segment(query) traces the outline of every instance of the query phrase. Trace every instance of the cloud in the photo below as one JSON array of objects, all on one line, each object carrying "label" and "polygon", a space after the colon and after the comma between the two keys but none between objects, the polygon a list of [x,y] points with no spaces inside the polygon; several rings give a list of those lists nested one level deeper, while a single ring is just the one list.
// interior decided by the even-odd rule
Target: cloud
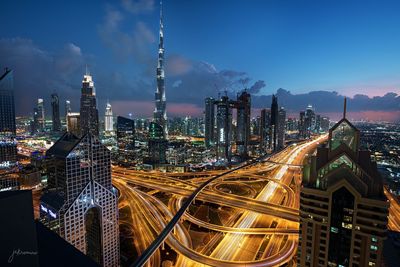
[{"label": "cloud", "polygon": [[145,13],[147,13],[153,11],[154,7],[154,0],[122,0],[122,5],[124,9],[134,14]]},{"label": "cloud", "polygon": [[258,94],[262,88],[264,88],[266,85],[264,81],[263,80],[259,80],[255,82],[248,90],[249,93],[252,94]]},{"label": "cloud", "polygon": [[[80,48],[76,45],[71,43],[67,44],[59,51],[53,52],[49,52],[38,47],[32,40],[20,38],[4,38],[0,40],[0,48],[1,68],[8,67],[14,70],[15,103],[16,103],[17,114],[27,114],[32,111],[34,101],[39,97],[44,98],[55,91],[69,97],[79,90],[79,73],[82,72],[84,63],[89,57],[83,56]],[[75,85],[73,80],[77,80]]]},{"label": "cloud", "polygon": [[149,45],[155,42],[156,38],[152,31],[148,27],[146,23],[142,21],[136,21],[134,28],[128,33],[121,30],[121,24],[125,19],[124,14],[109,5],[106,9],[106,14],[103,20],[103,23],[98,26],[98,33],[103,43],[110,48],[118,60],[123,62],[128,60],[133,59],[138,63],[147,64],[154,58],[149,50]]}]

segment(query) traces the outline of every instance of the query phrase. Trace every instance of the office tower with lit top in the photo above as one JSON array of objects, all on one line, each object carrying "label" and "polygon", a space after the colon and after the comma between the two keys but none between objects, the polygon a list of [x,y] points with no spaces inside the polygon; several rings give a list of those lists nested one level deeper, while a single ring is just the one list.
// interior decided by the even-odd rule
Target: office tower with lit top
[{"label": "office tower with lit top", "polygon": [[99,136],[99,122],[97,105],[96,98],[96,94],[93,80],[91,76],[86,69],[86,73],[83,78],[82,83],[81,95],[80,104],[80,129],[81,135],[86,135],[84,134],[91,133],[92,135]]},{"label": "office tower with lit top", "polygon": [[80,138],[67,131],[46,153],[48,176],[48,186],[41,198],[40,207],[40,220],[49,228],[57,233],[67,241],[102,266],[119,266],[119,237],[118,214],[118,200],[117,191],[112,187],[111,178],[111,166],[110,151],[101,143],[97,137],[89,133]]},{"label": "office tower with lit top", "polygon": [[105,115],[105,132],[108,133],[112,133],[114,129],[113,128],[114,121],[113,120],[113,115],[112,108],[111,104],[107,102],[106,106]]},{"label": "office tower with lit top", "polygon": [[65,111],[64,109],[65,115],[64,113],[65,117],[66,118],[68,114],[68,113],[72,112],[71,108],[71,104],[70,100],[66,100],[65,103]]},{"label": "office tower with lit top", "polygon": [[359,149],[360,141],[360,132],[346,119],[344,110],[344,117],[330,129],[328,144],[318,147],[316,155],[311,157],[309,164],[304,166],[300,200],[300,234],[298,250],[298,266],[381,266],[383,243],[386,237],[387,229],[388,203],[383,192],[383,182],[378,172],[376,163],[371,161],[370,152]]},{"label": "office tower with lit top", "polygon": [[5,72],[0,76],[0,166],[6,166],[11,163],[12,164],[17,161],[17,150],[15,137],[16,135],[15,110],[14,97],[14,90],[13,71],[5,68]]},{"label": "office tower with lit top", "polygon": [[163,22],[162,1],[160,4],[160,21],[159,40],[158,57],[158,61],[156,73],[157,77],[157,86],[155,94],[155,103],[154,118],[154,122],[158,124],[163,130],[163,136],[166,140],[168,137],[168,130],[166,108],[166,100],[165,83],[164,60],[164,41]]},{"label": "office tower with lit top", "polygon": [[36,117],[34,120],[34,122],[36,118],[36,131],[39,132],[44,132],[45,128],[45,115],[44,100],[40,98],[37,101],[36,111],[35,109],[36,113],[34,116],[36,115]]},{"label": "office tower with lit top", "polygon": [[57,93],[53,93],[51,96],[52,115],[52,128],[53,132],[60,132],[61,130],[60,108],[59,105],[59,98]]},{"label": "office tower with lit top", "polygon": [[208,148],[214,145],[215,141],[215,104],[214,106],[215,99],[211,97],[209,97],[205,99],[205,146]]}]

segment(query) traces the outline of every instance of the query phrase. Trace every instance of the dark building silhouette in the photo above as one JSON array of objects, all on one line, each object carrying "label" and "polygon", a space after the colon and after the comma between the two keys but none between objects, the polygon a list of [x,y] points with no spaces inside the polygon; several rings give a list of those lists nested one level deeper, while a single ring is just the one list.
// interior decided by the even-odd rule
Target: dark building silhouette
[{"label": "dark building silhouette", "polygon": [[132,153],[135,147],[135,125],[134,120],[130,119],[121,116],[117,116],[117,129],[116,134],[118,146],[118,151],[121,153],[128,153],[128,154]]},{"label": "dark building silhouette", "polygon": [[211,97],[209,97],[205,99],[205,146],[208,148],[214,145],[215,141],[215,107],[214,105],[215,99]]},{"label": "dark building silhouette", "polygon": [[61,130],[60,108],[59,105],[59,98],[57,93],[53,93],[51,96],[52,115],[52,128],[53,132],[60,132]]},{"label": "dark building silhouette", "polygon": [[13,77],[13,71],[5,68],[5,72],[0,76],[0,165],[3,166],[10,164],[8,163],[14,164],[17,160],[17,150],[15,137],[16,133],[15,112],[14,96]]},{"label": "dark building silhouette", "polygon": [[80,104],[80,132],[82,136],[88,133],[97,136],[99,135],[99,120],[97,106],[96,98],[96,94],[93,80],[91,75],[87,71],[83,78],[82,84]]},{"label": "dark building silhouette", "polygon": [[251,105],[251,96],[245,89],[241,94],[237,96],[236,106],[237,110],[237,119],[236,140],[237,150],[239,155],[243,158],[246,158],[248,155],[248,148],[250,136],[250,127]]},{"label": "dark building silhouette", "polygon": [[286,123],[286,112],[284,108],[282,107],[281,107],[278,112],[278,118],[277,137],[277,149],[280,150],[284,148],[285,146],[285,141]]},{"label": "dark building silhouette", "polygon": [[329,144],[318,147],[316,155],[311,157],[309,164],[304,167],[303,181],[300,198],[300,234],[298,252],[298,266],[381,266],[383,246],[387,231],[388,202],[383,192],[383,184],[375,162],[371,161],[370,152],[359,149],[360,141],[360,132],[345,118],[345,111],[343,118],[329,130]]},{"label": "dark building silhouette", "polygon": [[262,109],[261,111],[260,124],[260,145],[261,151],[265,152],[269,148],[271,133],[270,134],[271,128],[271,113],[270,109]]},{"label": "dark building silhouette", "polygon": [[2,241],[0,244],[0,266],[26,266],[33,267],[38,266],[42,267],[65,266],[82,266],[95,267],[99,265],[42,224],[38,221],[34,221],[34,216],[32,198],[32,192],[29,190],[19,190],[15,191],[0,192],[0,208],[2,215],[0,234]]},{"label": "dark building silhouette", "polygon": [[273,151],[276,151],[278,148],[278,144],[277,139],[278,133],[277,135],[279,119],[278,116],[279,116],[278,111],[278,100],[276,96],[274,95],[272,95],[271,112],[271,123],[270,127],[271,131],[270,130],[271,135],[270,142],[270,146]]},{"label": "dark building silhouette", "polygon": [[118,202],[117,191],[112,187],[111,178],[111,164],[110,151],[101,143],[97,137],[87,133],[81,139],[67,131],[46,153],[48,177],[48,186],[40,200],[40,219],[46,226],[54,231],[75,247],[101,265],[106,266],[119,266],[119,238],[118,215]]},{"label": "dark building silhouette", "polygon": [[166,162],[166,152],[168,144],[168,142],[164,137],[164,132],[162,126],[155,122],[151,122],[149,128],[148,150],[149,154],[149,163],[154,164],[165,164]]}]

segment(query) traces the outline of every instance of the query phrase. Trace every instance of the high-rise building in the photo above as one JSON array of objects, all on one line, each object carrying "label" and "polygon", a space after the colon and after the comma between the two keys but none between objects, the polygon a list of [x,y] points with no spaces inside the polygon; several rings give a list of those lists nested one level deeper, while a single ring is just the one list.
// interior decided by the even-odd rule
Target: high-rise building
[{"label": "high-rise building", "polygon": [[237,100],[236,104],[237,108],[237,123],[236,140],[237,152],[242,158],[246,158],[248,155],[248,148],[250,136],[250,131],[251,101],[251,97],[249,93],[245,90],[241,94],[237,96]]},{"label": "high-rise building", "polygon": [[106,104],[105,117],[105,131],[109,133],[113,132],[113,124],[114,124],[113,120],[113,116],[112,107],[110,103],[108,103]]},{"label": "high-rise building", "polygon": [[273,151],[276,151],[278,148],[277,137],[278,125],[279,121],[278,114],[278,100],[276,96],[274,95],[272,95],[271,112],[271,116],[270,135],[271,133],[270,142],[270,146]]},{"label": "high-rise building", "polygon": [[387,231],[388,203],[383,192],[383,183],[377,168],[376,163],[371,161],[370,152],[359,149],[360,141],[360,132],[345,118],[345,111],[343,118],[329,130],[328,145],[320,145],[315,156],[311,156],[309,164],[303,168],[303,181],[300,198],[300,234],[298,252],[298,266],[381,266],[383,244]]},{"label": "high-rise building", "polygon": [[71,108],[71,104],[70,100],[66,100],[65,103],[65,111],[64,115],[66,119],[68,113],[72,112]]},{"label": "high-rise building", "polygon": [[285,141],[286,123],[286,112],[284,108],[282,107],[281,107],[278,112],[278,118],[277,137],[277,149],[280,150],[284,148],[285,146]]},{"label": "high-rise building", "polygon": [[6,68],[4,73],[0,77],[0,167],[7,166],[11,163],[12,164],[17,161],[17,149],[15,137],[16,133],[15,112],[14,96],[13,77],[13,71]]},{"label": "high-rise building", "polygon": [[166,162],[166,149],[167,151],[168,142],[164,137],[164,132],[162,126],[161,126],[154,121],[150,123],[149,130],[148,148],[149,152],[149,159],[151,164],[165,164]]},{"label": "high-rise building", "polygon": [[164,42],[163,21],[162,4],[161,2],[160,11],[160,23],[159,40],[158,59],[158,63],[156,72],[157,78],[157,87],[155,95],[155,103],[154,118],[154,122],[158,124],[163,130],[163,135],[166,140],[168,137],[168,127],[167,123],[166,102],[165,84],[164,61]]},{"label": "high-rise building", "polygon": [[270,135],[271,125],[271,111],[268,109],[263,109],[261,110],[260,127],[260,143],[261,151],[265,152],[265,150],[269,149],[270,140],[271,134]]},{"label": "high-rise building", "polygon": [[321,129],[321,116],[319,115],[315,115],[315,127],[314,129],[315,133],[320,133]]},{"label": "high-rise building", "polygon": [[217,147],[217,159],[224,161],[231,161],[231,156],[232,124],[232,115],[231,102],[227,96],[222,96],[220,100],[216,102],[217,108],[217,115],[216,119],[217,125],[216,141]]},{"label": "high-rise building", "polygon": [[205,146],[208,148],[214,145],[215,141],[215,109],[214,102],[215,104],[215,99],[211,97],[209,97],[205,99]]},{"label": "high-rise building", "polygon": [[308,139],[311,135],[311,133],[315,131],[315,121],[316,123],[315,113],[313,108],[312,105],[308,105],[306,110],[305,113],[305,124],[306,136]]},{"label": "high-rise building", "polygon": [[67,131],[74,134],[74,135],[79,136],[81,135],[80,126],[80,113],[75,112],[71,112],[67,114],[66,121],[67,127]]},{"label": "high-rise building", "polygon": [[328,132],[329,131],[330,121],[328,117],[322,117],[321,120],[321,131],[326,132]]},{"label": "high-rise building", "polygon": [[119,237],[118,214],[118,200],[117,191],[112,187],[111,178],[111,164],[110,151],[101,143],[97,137],[89,133],[79,138],[67,131],[46,153],[48,176],[48,186],[41,198],[40,207],[40,220],[49,228],[56,232],[68,242],[102,266],[119,266]]},{"label": "high-rise building", "polygon": [[304,138],[308,137],[306,135],[306,129],[305,112],[303,111],[301,111],[299,115],[299,125],[298,123],[299,131],[299,138]]},{"label": "high-rise building", "polygon": [[96,94],[93,80],[91,75],[87,71],[83,78],[82,84],[80,104],[80,127],[81,135],[86,135],[84,134],[91,133],[92,135],[99,136],[99,122],[97,106],[96,98]]},{"label": "high-rise building", "polygon": [[44,100],[40,98],[37,101],[37,112],[38,128],[39,126],[38,130],[39,132],[43,132],[45,129],[45,115]]},{"label": "high-rise building", "polygon": [[117,129],[116,134],[118,146],[118,149],[119,153],[129,154],[133,154],[132,153],[135,147],[135,125],[134,120],[130,119],[121,116],[117,116]]},{"label": "high-rise building", "polygon": [[57,93],[53,93],[51,96],[52,115],[52,128],[53,132],[57,132],[61,131],[60,109],[59,106],[59,98]]}]

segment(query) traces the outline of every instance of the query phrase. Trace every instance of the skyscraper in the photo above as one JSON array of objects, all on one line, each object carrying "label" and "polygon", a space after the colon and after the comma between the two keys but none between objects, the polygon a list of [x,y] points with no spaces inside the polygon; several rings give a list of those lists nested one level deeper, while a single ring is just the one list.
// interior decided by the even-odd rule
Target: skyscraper
[{"label": "skyscraper", "polygon": [[129,154],[127,155],[132,154],[133,150],[135,146],[135,125],[134,120],[130,119],[121,116],[117,116],[117,132],[116,132],[118,147],[118,152],[120,153]]},{"label": "skyscraper", "polygon": [[109,133],[112,132],[113,132],[113,124],[114,124],[113,120],[113,116],[112,107],[110,103],[108,103],[106,104],[105,117],[105,131]]},{"label": "skyscraper", "polygon": [[279,150],[284,148],[285,144],[285,140],[286,124],[286,112],[284,108],[282,107],[281,107],[278,112],[278,118],[277,137],[277,149]]},{"label": "skyscraper", "polygon": [[316,156],[312,156],[309,164],[303,168],[303,181],[300,198],[300,235],[298,251],[298,266],[381,266],[383,243],[387,230],[388,203],[383,192],[383,183],[377,168],[376,163],[371,161],[370,152],[359,149],[360,141],[360,132],[345,118],[345,111],[343,118],[334,126],[329,131],[328,145],[321,145],[317,150]]},{"label": "skyscraper", "polygon": [[118,215],[118,200],[117,191],[112,187],[111,178],[111,166],[110,151],[94,136],[89,133],[79,138],[67,131],[47,152],[46,156],[48,160],[48,186],[41,198],[40,209],[40,220],[49,228],[56,232],[67,241],[102,266],[119,266],[119,238]]},{"label": "skyscraper", "polygon": [[68,113],[72,112],[71,108],[71,104],[70,100],[66,100],[65,103],[65,118],[67,117]]},{"label": "skyscraper", "polygon": [[215,102],[214,98],[210,97],[209,97],[205,99],[205,145],[207,148],[212,147],[215,141],[215,109],[214,102]]},{"label": "skyscraper", "polygon": [[153,121],[153,122],[150,123],[149,130],[149,135],[148,146],[150,163],[153,164],[162,164],[166,163],[166,149],[167,151],[168,142],[164,137],[164,132],[162,127],[157,123]]},{"label": "skyscraper", "polygon": [[8,163],[12,163],[16,162],[17,158],[17,151],[15,137],[16,133],[15,112],[14,96],[13,79],[13,71],[6,68],[4,73],[0,77],[0,166],[8,165]]},{"label": "skyscraper", "polygon": [[276,96],[274,95],[272,95],[271,112],[271,123],[270,127],[271,131],[270,132],[271,136],[270,141],[270,146],[275,152],[278,148],[277,137],[278,124],[279,122],[278,113],[278,101]]},{"label": "skyscraper", "polygon": [[268,109],[263,109],[261,110],[260,127],[260,147],[262,152],[265,152],[265,150],[271,148],[269,147],[271,134],[270,135],[271,117],[271,111]]},{"label": "skyscraper", "polygon": [[80,113],[74,112],[69,112],[67,115],[66,119],[67,131],[74,134],[74,135],[79,136],[81,135],[80,127],[81,123],[80,122]]},{"label": "skyscraper", "polygon": [[154,120],[163,130],[163,134],[164,138],[168,138],[167,118],[166,109],[166,101],[165,84],[164,61],[164,42],[163,23],[163,19],[162,4],[161,2],[160,11],[160,23],[159,40],[158,59],[158,63],[156,72],[157,78],[157,87],[155,95],[155,101]]},{"label": "skyscraper", "polygon": [[305,112],[303,111],[301,111],[299,115],[299,122],[298,126],[299,134],[299,138],[306,138],[306,131]]},{"label": "skyscraper", "polygon": [[92,135],[99,136],[99,123],[97,105],[96,98],[96,94],[93,80],[91,75],[87,71],[83,78],[82,84],[80,104],[80,127],[81,135],[86,135],[84,134],[91,133]]},{"label": "skyscraper", "polygon": [[45,115],[44,100],[40,98],[39,98],[37,102],[37,112],[38,118],[37,116],[38,122],[39,132],[43,132],[45,129]]},{"label": "skyscraper", "polygon": [[243,158],[247,157],[248,155],[247,153],[250,136],[250,127],[251,97],[249,93],[245,90],[239,95],[238,95],[236,104],[237,106],[237,123],[236,140],[237,150],[239,155]]},{"label": "skyscraper", "polygon": [[308,139],[311,135],[311,133],[315,131],[315,113],[313,108],[312,105],[308,105],[306,110],[305,113],[305,124],[306,136]]},{"label": "skyscraper", "polygon": [[59,102],[59,98],[57,94],[58,93],[53,93],[51,96],[52,115],[52,128],[53,132],[57,132],[61,131],[61,124],[60,115]]},{"label": "skyscraper", "polygon": [[217,106],[217,115],[216,119],[217,123],[217,134],[216,138],[217,140],[216,145],[217,143],[217,159],[224,161],[231,161],[231,154],[232,124],[232,115],[231,102],[227,96],[222,96],[220,100],[216,102]]}]

